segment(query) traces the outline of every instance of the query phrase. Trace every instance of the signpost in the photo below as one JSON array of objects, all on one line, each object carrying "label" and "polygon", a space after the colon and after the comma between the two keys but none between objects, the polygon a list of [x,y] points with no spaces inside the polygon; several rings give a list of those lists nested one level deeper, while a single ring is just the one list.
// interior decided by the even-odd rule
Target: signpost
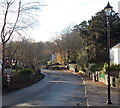
[{"label": "signpost", "polygon": [[7,74],[7,76],[8,88],[10,88],[10,79],[11,81],[10,75]]}]

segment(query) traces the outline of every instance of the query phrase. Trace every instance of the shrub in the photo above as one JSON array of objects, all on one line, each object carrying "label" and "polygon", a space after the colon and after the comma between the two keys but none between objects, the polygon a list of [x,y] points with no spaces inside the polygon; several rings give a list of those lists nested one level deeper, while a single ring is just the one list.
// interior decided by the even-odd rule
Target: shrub
[{"label": "shrub", "polygon": [[[110,63],[110,71],[116,71],[120,70],[120,64],[118,65],[114,63]],[[108,71],[108,64],[106,62],[103,67],[104,72],[105,71]]]},{"label": "shrub", "polygon": [[19,75],[31,75],[33,73],[33,69],[26,68],[26,69],[21,70],[19,73]]},{"label": "shrub", "polygon": [[19,84],[26,83],[24,82],[30,79],[31,78],[27,75],[15,75],[17,76],[12,76],[11,80],[11,84]]},{"label": "shrub", "polygon": [[[114,63],[110,63],[110,66],[111,76],[118,77],[118,76],[120,69],[120,64],[118,65]],[[106,74],[106,73],[108,70],[108,65],[109,64],[105,63],[101,72],[104,74]]]},{"label": "shrub", "polygon": [[8,88],[7,76],[3,76],[2,79],[2,88]]},{"label": "shrub", "polygon": [[92,71],[94,71],[94,68],[96,64],[95,63],[91,63],[89,66],[89,70]]},{"label": "shrub", "polygon": [[98,64],[93,63],[89,65],[90,72],[91,71],[93,72],[97,71],[101,71],[103,69],[103,65],[105,64],[101,63]]},{"label": "shrub", "polygon": [[3,92],[4,92],[8,91],[8,93],[10,89],[12,91],[13,89],[13,91],[18,89],[21,88],[28,86],[38,81],[43,78],[45,78],[43,77],[46,76],[41,73],[37,73],[37,72],[34,74],[31,73],[36,72],[31,69],[23,69],[25,70],[20,70],[18,73],[20,74],[15,74],[12,76],[11,77],[10,88],[8,88],[8,84],[6,75],[4,76],[3,76],[2,80],[2,84]]}]

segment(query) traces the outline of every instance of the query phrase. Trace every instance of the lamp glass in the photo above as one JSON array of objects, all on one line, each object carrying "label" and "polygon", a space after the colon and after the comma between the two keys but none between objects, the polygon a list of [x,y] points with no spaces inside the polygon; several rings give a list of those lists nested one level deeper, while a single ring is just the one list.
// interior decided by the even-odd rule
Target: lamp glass
[{"label": "lamp glass", "polygon": [[107,16],[110,16],[112,11],[112,9],[110,8],[105,8],[105,12]]}]

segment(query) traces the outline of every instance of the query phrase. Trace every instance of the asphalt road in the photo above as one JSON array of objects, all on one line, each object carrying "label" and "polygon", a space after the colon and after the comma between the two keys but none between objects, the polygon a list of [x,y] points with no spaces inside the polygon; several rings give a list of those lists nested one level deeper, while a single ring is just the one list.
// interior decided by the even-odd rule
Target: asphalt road
[{"label": "asphalt road", "polygon": [[46,76],[46,77],[37,83],[30,86],[17,91],[9,94],[4,95],[2,98],[2,105],[5,106],[86,106],[86,102],[85,91],[84,85],[81,78],[75,75],[70,72],[66,71],[57,71],[43,70],[43,72]]}]

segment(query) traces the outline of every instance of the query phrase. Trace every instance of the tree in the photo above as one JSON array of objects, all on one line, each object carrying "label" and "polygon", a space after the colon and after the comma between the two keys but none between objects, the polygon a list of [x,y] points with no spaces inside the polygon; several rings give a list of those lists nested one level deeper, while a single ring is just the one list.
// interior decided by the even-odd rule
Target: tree
[{"label": "tree", "polygon": [[[106,62],[107,60],[107,35],[106,30],[107,32],[106,16],[103,10],[99,12],[97,12],[95,16],[94,15],[90,21],[89,19],[88,30],[89,30],[91,39],[94,41],[95,45],[96,53],[95,52],[96,56],[94,59],[94,62],[98,62],[96,63],[102,62]],[[114,14],[115,15],[111,15],[110,20],[111,18],[110,24],[111,28],[110,26],[111,30],[111,37],[110,35],[111,41],[111,47],[120,42],[120,25],[119,18]]]},{"label": "tree", "polygon": [[8,42],[6,46],[10,46],[7,48],[6,55],[6,56],[12,59],[16,59],[18,63],[23,64],[24,67],[27,67],[35,69],[39,68],[39,67],[41,64],[44,58],[43,57],[44,53],[43,55],[43,46],[44,46],[43,42],[36,42],[32,41],[29,39],[23,38],[22,41],[14,41],[16,42],[11,41],[9,44]]},{"label": "tree", "polygon": [[[75,25],[73,29],[70,29],[70,30],[63,33],[59,39],[57,39],[54,41],[57,48],[59,52],[63,54],[66,62],[67,63],[70,61],[75,61],[81,65],[84,66],[84,65],[88,66],[91,63],[102,63],[107,61],[107,30],[106,17],[104,12],[103,10],[101,11],[96,13],[96,15],[92,17],[89,21],[84,21],[79,24],[80,25]],[[120,20],[116,13],[110,17],[111,21],[110,20],[111,24],[110,24],[111,26],[111,47],[120,42]]]},{"label": "tree", "polygon": [[78,58],[76,59],[78,59],[78,63],[82,66],[84,67],[84,65],[86,65],[91,61],[89,60],[93,59],[95,51],[95,44],[92,39],[91,39],[89,30],[88,29],[88,22],[86,21],[81,22],[79,25],[75,25],[74,28],[78,33],[78,37],[82,38],[81,39],[81,43],[80,44],[82,45],[81,49],[78,54]]},{"label": "tree", "polygon": [[43,61],[45,65],[47,61],[50,61],[50,58],[53,53],[57,52],[57,48],[55,44],[52,42],[45,42],[43,46]]},{"label": "tree", "polygon": [[[14,32],[18,32],[19,34],[19,31],[24,29],[27,28],[33,24],[33,20],[29,20],[32,19],[33,19],[32,14],[31,16],[30,11],[36,10],[39,9],[38,4],[38,2],[31,2],[23,4],[21,1],[22,0],[17,1],[13,0],[6,0],[2,2],[1,1],[1,6],[0,10],[1,8],[2,17],[1,21],[4,21],[1,24],[1,33],[0,33],[2,44],[2,74],[4,73],[5,65],[5,56],[6,48],[6,44],[10,39]],[[28,20],[28,18],[29,18],[31,19]],[[17,4],[17,8],[16,6]]]},{"label": "tree", "polygon": [[67,29],[62,35],[61,33],[61,38],[54,40],[54,42],[57,48],[59,53],[61,53],[64,57],[64,59],[65,63],[73,62],[71,61],[77,62],[78,52],[80,52],[82,47],[81,42],[81,37],[79,37],[77,31],[73,29],[72,31],[72,29],[68,31]]},{"label": "tree", "polygon": [[[106,17],[104,12],[103,10],[99,12],[97,12],[95,16],[92,16],[92,17],[88,22],[84,21],[80,23],[81,24],[75,26],[75,29],[78,30],[79,35],[82,39],[82,40],[83,47],[82,52],[84,54],[80,55],[83,60],[79,60],[83,62],[81,63],[85,63],[82,61],[86,61],[86,63],[95,63],[106,62],[107,60],[107,35],[106,31],[107,31]],[[115,13],[114,15],[110,17],[111,21],[110,20],[111,24],[110,24],[111,26],[111,47],[120,42],[120,22],[118,16],[117,18]]]}]

